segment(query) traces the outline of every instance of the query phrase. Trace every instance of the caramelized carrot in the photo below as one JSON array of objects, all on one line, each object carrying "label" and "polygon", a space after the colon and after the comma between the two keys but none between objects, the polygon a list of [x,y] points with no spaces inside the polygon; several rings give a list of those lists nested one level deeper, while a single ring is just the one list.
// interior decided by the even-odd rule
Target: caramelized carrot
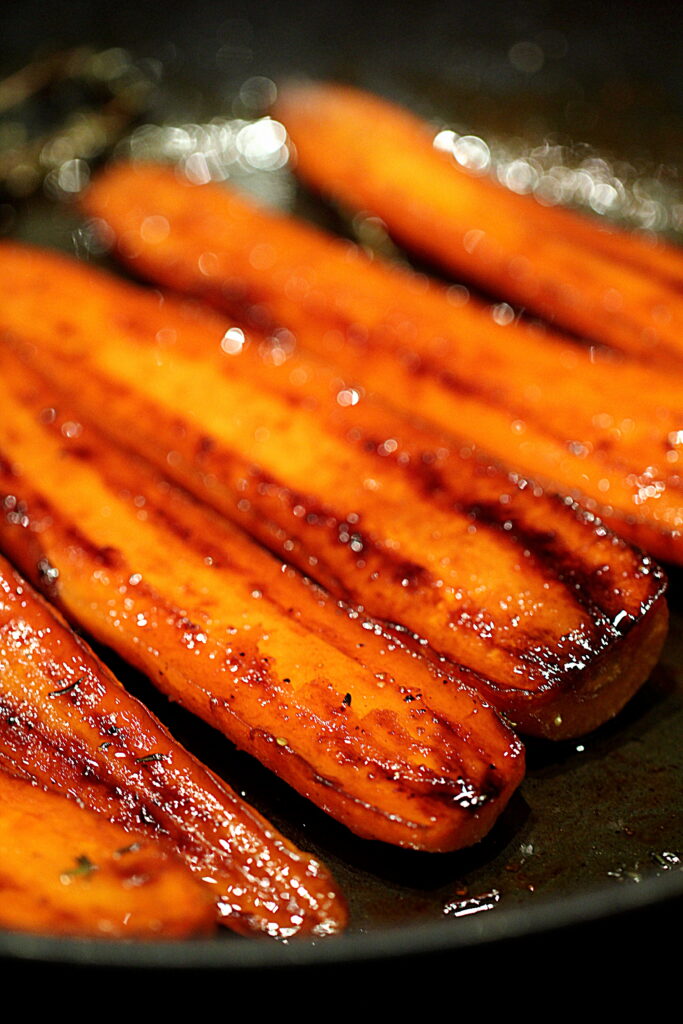
[{"label": "caramelized carrot", "polygon": [[[269,328],[284,359],[295,341],[333,363],[350,386],[363,385],[406,413],[419,415],[455,437],[464,438],[542,486],[576,500],[627,539],[665,560],[683,563],[683,488],[680,477],[683,405],[679,376],[652,371],[627,358],[619,362],[521,322],[497,323],[489,310],[471,300],[460,306],[460,294],[425,280],[422,276],[372,261],[352,244],[333,239],[308,226],[256,206],[220,185],[190,186],[168,168],[124,165],[107,170],[86,196],[87,211],[107,221],[118,239],[118,254],[137,271],[157,281],[200,296],[251,323]],[[13,291],[8,263],[6,291]]]},{"label": "caramelized carrot", "polygon": [[411,113],[375,96],[348,87],[325,84],[296,84],[282,90],[274,114],[284,122],[295,144],[298,172],[316,188],[357,209],[381,216],[396,239],[448,269],[597,343],[610,345],[645,361],[657,360],[681,373],[683,362],[683,252],[661,240],[653,241],[561,208],[542,206],[533,197],[514,194],[489,178],[466,173],[448,154],[434,147],[435,131]]},{"label": "caramelized carrot", "polygon": [[[418,634],[437,652],[462,666],[475,686],[522,730],[558,738],[588,730],[619,709],[651,670],[663,640],[666,618],[663,577],[657,567],[575,511],[465,453],[453,438],[398,417],[383,405],[349,388],[335,371],[314,360],[290,357],[256,336],[247,344],[243,333],[212,313],[123,284],[69,260],[37,251],[5,247],[0,264],[12,269],[12,288],[4,296],[0,316],[10,346],[67,395],[80,417],[92,420],[121,443],[155,461],[179,481],[345,599],[362,604],[367,612]],[[26,447],[42,448],[40,477],[51,471],[43,463],[57,454],[34,439],[16,447],[18,413],[2,439],[14,462],[27,465]],[[3,371],[7,384],[17,377],[8,348]],[[114,548],[130,543],[129,527],[120,526]],[[78,495],[93,485],[79,480]]]},{"label": "caramelized carrot", "polygon": [[[210,723],[359,835],[420,849],[445,850],[475,842],[488,831],[523,776],[522,745],[487,705],[447,670],[410,655],[371,622],[361,629],[358,613],[349,614],[217,517],[170,486],[129,453],[110,448],[59,397],[56,389],[42,384],[3,349],[1,390],[4,414],[0,432],[0,485],[5,512],[0,521],[0,543],[26,573],[50,589],[67,615],[150,676],[160,689]],[[291,869],[291,884],[334,919],[340,907],[324,873],[317,880],[304,859],[299,870]],[[254,870],[269,877],[268,856],[255,855]],[[146,751],[164,749],[150,740]]]},{"label": "caramelized carrot", "polygon": [[[129,695],[93,653],[4,560],[0,558],[0,763],[11,771],[23,774],[42,786],[69,796],[92,813],[117,824],[113,849],[155,846],[183,860],[199,877],[210,894],[216,918],[235,931],[285,937],[300,934],[329,934],[340,930],[346,922],[345,903],[323,865],[293,847],[249,805],[186,752],[144,707]],[[39,524],[28,525],[19,495],[4,491],[3,525],[28,539]],[[60,590],[58,560],[48,563],[48,552],[29,567],[54,589]],[[67,533],[67,557],[72,572],[84,571],[85,556],[79,557],[77,526]],[[78,823],[64,800],[45,804],[77,831]],[[182,927],[162,905],[156,912],[171,930]],[[57,824],[44,823],[60,845],[53,857],[64,857]],[[16,857],[33,840],[29,834],[16,837]],[[35,870],[53,862],[46,851],[44,860],[32,854]],[[87,846],[72,851],[99,863]],[[106,570],[93,554],[99,585]],[[84,822],[81,828],[84,843],[89,829],[96,829]],[[102,612],[109,615],[117,605],[112,600]],[[122,880],[129,876],[127,861],[120,870]],[[111,843],[103,829],[100,844]],[[116,838],[125,828],[128,841]],[[155,856],[146,852],[152,871]],[[31,815],[30,802],[20,814]]]},{"label": "caramelized carrot", "polygon": [[169,938],[207,933],[211,928],[214,912],[208,891],[202,891],[187,869],[169,857],[158,844],[132,834],[68,800],[31,784],[28,780],[3,770],[0,758],[0,885],[3,895],[0,904],[0,928],[38,933],[116,938]]}]

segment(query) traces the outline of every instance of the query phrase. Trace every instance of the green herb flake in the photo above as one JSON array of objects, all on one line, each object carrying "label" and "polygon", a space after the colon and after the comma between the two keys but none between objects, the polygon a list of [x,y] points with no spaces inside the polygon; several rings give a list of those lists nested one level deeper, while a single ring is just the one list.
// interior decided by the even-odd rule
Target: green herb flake
[{"label": "green herb flake", "polygon": [[81,683],[85,681],[85,676],[82,676],[66,686],[47,693],[49,697],[57,697],[68,693],[76,688]]},{"label": "green herb flake", "polygon": [[117,858],[139,851],[141,848],[141,844],[138,842],[134,842],[129,845],[116,850],[114,856]]},{"label": "green herb flake", "polygon": [[135,758],[135,763],[141,764],[157,762],[163,761],[169,759],[169,755],[162,753],[150,753],[150,754]]},{"label": "green herb flake", "polygon": [[80,877],[88,877],[94,872],[98,870],[98,865],[91,861],[87,855],[82,854],[75,858],[75,866],[62,873],[60,877],[63,884],[69,884],[74,879]]}]

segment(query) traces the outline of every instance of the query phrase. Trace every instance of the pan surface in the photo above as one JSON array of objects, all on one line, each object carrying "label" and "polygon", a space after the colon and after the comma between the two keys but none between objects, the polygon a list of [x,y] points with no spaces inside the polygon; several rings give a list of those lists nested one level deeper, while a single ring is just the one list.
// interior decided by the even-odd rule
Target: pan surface
[{"label": "pan surface", "polygon": [[[644,689],[616,719],[580,742],[528,744],[528,778],[488,838],[474,850],[438,856],[401,851],[356,839],[202,724],[170,706],[139,677],[106,655],[117,671],[186,744],[297,843],[328,862],[350,901],[351,927],[347,936],[316,943],[251,943],[226,933],[213,941],[139,945],[0,934],[0,956],[16,964],[232,971],[388,963],[407,957],[436,965],[441,957],[517,948],[567,942],[641,944],[645,926],[666,927],[683,905],[683,776],[680,749],[683,721],[682,577],[671,573],[672,628],[661,663]],[[683,84],[676,74],[676,15],[655,3],[644,20],[636,5],[561,3],[549,11],[540,3],[425,4],[408,8],[383,3],[265,5],[198,3],[169,7],[125,3],[40,4],[30,1],[5,18],[4,71],[15,70],[40,48],[81,45],[125,48],[159,85],[150,101],[150,119],[181,124],[236,114],[243,83],[258,78],[276,83],[292,75],[339,79],[370,88],[485,139],[526,147],[564,143],[610,161],[629,183],[640,182],[671,215],[665,226],[676,235],[681,198],[676,173],[683,146]],[[68,206],[42,197],[2,208],[5,233],[73,251],[79,223]],[[298,195],[294,206],[325,216],[310,198]]]}]

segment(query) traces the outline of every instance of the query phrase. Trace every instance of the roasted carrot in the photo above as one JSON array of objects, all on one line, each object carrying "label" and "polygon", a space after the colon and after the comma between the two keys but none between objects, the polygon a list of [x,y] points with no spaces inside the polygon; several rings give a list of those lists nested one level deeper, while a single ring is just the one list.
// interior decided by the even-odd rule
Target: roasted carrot
[{"label": "roasted carrot", "polygon": [[[8,564],[0,557],[0,764],[70,798],[118,827],[116,835],[127,829],[128,842],[116,840],[112,849],[158,846],[196,872],[210,895],[215,919],[243,934],[263,933],[279,937],[335,933],[347,922],[344,901],[324,865],[293,847],[257,812],[193,758],[139,702],[130,696],[89,648]],[[18,494],[3,491],[3,525],[27,537],[39,526],[27,524]],[[57,561],[48,564],[47,554],[30,566],[34,573],[56,591],[60,589]],[[85,556],[79,557],[77,525],[66,535],[71,572],[84,571]],[[78,829],[71,811],[58,800],[48,807]],[[157,912],[170,929],[182,927],[162,905]],[[100,587],[106,570],[93,554]],[[44,861],[32,854],[36,870],[52,861],[46,852]],[[45,823],[46,831],[52,827],[63,859],[58,825]],[[88,847],[72,852],[97,861]],[[129,877],[128,863],[121,863],[121,879]],[[24,846],[24,837],[16,837],[17,857]],[[111,601],[103,614],[114,612],[117,601]],[[91,825],[80,827],[84,842]],[[102,830],[101,843],[110,842]],[[155,855],[149,854],[151,871]],[[22,815],[32,813],[28,804]]]},{"label": "roasted carrot", "polygon": [[[551,490],[575,499],[624,537],[662,559],[683,563],[683,498],[679,462],[683,440],[683,402],[679,376],[650,370],[628,357],[619,362],[525,323],[496,323],[492,311],[472,300],[459,306],[461,296],[416,274],[371,260],[350,243],[332,239],[309,226],[258,207],[222,186],[190,186],[169,168],[125,165],[110,168],[93,186],[85,201],[88,212],[108,222],[118,240],[118,254],[138,272],[164,284],[199,295],[221,308],[271,332],[284,357],[296,342],[336,365],[349,386],[363,385],[405,412],[418,415],[458,438],[473,441],[484,451]],[[13,291],[8,263],[6,291]]]},{"label": "roasted carrot", "polygon": [[[360,835],[421,849],[448,850],[475,842],[489,830],[524,773],[522,745],[488,706],[445,667],[431,666],[404,650],[377,626],[341,608],[216,516],[170,486],[131,454],[104,445],[96,432],[63,403],[54,387],[45,387],[3,349],[0,484],[5,513],[0,520],[0,543],[27,574],[49,588],[67,615],[145,672],[160,689],[210,723]],[[310,878],[303,860],[300,874],[292,870],[292,878],[318,902],[328,890],[329,880]],[[331,895],[330,914],[339,906]]]},{"label": "roasted carrot", "polygon": [[4,770],[0,757],[0,928],[58,935],[93,936],[103,938],[170,938],[208,933],[215,917],[212,899],[183,865],[169,857],[157,843],[131,833],[69,800]]},{"label": "roasted carrot", "polygon": [[[256,336],[246,345],[244,334],[213,313],[124,284],[60,256],[7,246],[0,255],[0,268],[12,271],[12,282],[0,309],[7,345],[5,382],[15,379],[10,351],[16,351],[73,404],[77,416],[94,421],[121,444],[138,451],[344,599],[363,606],[368,613],[408,629],[465,670],[472,683],[522,730],[557,737],[585,732],[616,711],[646,677],[659,654],[666,623],[661,570],[575,510],[512,479],[443,434],[400,418],[380,403],[357,393],[333,370],[314,360],[289,357]],[[42,449],[41,464],[56,453],[34,439],[10,448],[20,415],[9,417],[2,444],[19,465],[27,465],[26,445]],[[130,542],[126,529],[120,528],[114,548]],[[68,490],[83,494],[85,481]]]},{"label": "roasted carrot", "polygon": [[397,239],[450,270],[598,344],[607,344],[648,362],[659,361],[680,373],[683,366],[683,252],[665,241],[642,237],[564,209],[540,205],[533,197],[514,194],[489,178],[463,171],[452,157],[434,146],[436,130],[406,111],[376,96],[343,86],[311,83],[283,88],[273,113],[285,123],[296,147],[298,172],[317,188],[352,207],[380,216]]}]

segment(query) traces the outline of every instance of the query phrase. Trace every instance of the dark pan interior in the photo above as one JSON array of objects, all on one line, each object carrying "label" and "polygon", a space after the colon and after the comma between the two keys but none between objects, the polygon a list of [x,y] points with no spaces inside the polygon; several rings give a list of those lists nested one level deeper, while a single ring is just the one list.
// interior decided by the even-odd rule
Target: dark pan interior
[{"label": "dark pan interior", "polygon": [[[616,720],[579,742],[529,745],[529,777],[489,837],[473,851],[435,857],[358,841],[206,727],[168,704],[122,665],[119,672],[178,736],[298,843],[329,862],[351,902],[351,927],[346,937],[317,944],[248,943],[227,933],[210,942],[135,945],[0,934],[0,956],[16,967],[38,964],[62,972],[80,965],[92,968],[216,971],[245,977],[255,970],[337,969],[410,963],[435,970],[457,953],[461,965],[490,957],[566,948],[580,942],[583,950],[641,946],[644,936],[666,928],[683,906],[683,779],[680,750],[683,716],[682,579],[677,571],[671,573],[672,631],[662,662],[647,685]],[[342,79],[370,88],[483,135],[581,143],[660,178],[676,198],[683,136],[683,87],[678,56],[682,15],[665,3],[621,4],[494,2],[406,5],[361,2],[277,4],[195,2],[165,5],[87,0],[63,4],[28,1],[3,15],[2,70],[13,71],[40,49],[86,44],[125,47],[161,77],[155,115],[181,122],[230,113],[241,83],[259,74],[277,82],[293,75]],[[41,199],[4,218],[8,231],[37,242],[72,248],[73,215]],[[514,64],[512,47],[530,41],[542,53],[542,65],[532,72]]]}]

